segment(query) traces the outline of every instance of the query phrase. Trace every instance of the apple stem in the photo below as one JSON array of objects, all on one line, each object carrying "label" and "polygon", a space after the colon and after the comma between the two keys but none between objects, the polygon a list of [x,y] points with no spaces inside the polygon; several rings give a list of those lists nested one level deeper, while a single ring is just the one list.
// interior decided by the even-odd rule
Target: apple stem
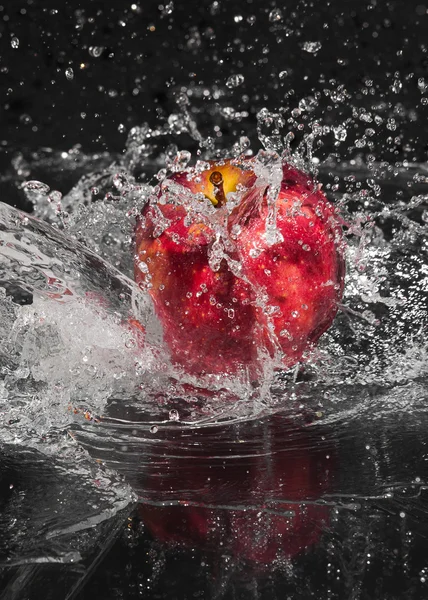
[{"label": "apple stem", "polygon": [[223,178],[222,174],[218,171],[213,171],[210,176],[209,180],[213,185],[215,189],[214,194],[217,201],[216,207],[218,208],[223,206],[227,200],[224,192],[223,183]]}]

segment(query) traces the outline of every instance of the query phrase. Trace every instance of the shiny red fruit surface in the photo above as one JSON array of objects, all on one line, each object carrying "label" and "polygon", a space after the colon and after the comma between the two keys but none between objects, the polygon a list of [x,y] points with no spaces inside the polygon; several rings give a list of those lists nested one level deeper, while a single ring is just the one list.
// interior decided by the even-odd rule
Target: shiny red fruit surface
[{"label": "shiny red fruit surface", "polygon": [[280,183],[273,195],[274,183],[260,170],[257,157],[252,159],[235,159],[206,163],[172,175],[163,181],[139,218],[136,227],[135,280],[147,288],[153,300],[173,362],[192,374],[248,372],[252,378],[256,378],[266,354],[276,358],[277,366],[289,367],[302,359],[332,323],[343,291],[344,265],[341,228],[336,211],[309,176],[286,163],[280,165]]}]

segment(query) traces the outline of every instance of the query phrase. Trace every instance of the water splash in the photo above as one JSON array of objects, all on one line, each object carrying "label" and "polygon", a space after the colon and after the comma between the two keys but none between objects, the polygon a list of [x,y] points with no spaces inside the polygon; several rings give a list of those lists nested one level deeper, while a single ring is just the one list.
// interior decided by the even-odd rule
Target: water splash
[{"label": "water splash", "polygon": [[[323,183],[325,192],[340,207],[346,239],[348,269],[344,300],[335,322],[307,362],[288,372],[276,373],[268,359],[263,383],[257,388],[247,380],[210,377],[203,382],[172,367],[147,292],[132,281],[132,240],[135,218],[168,173],[230,155],[248,157],[257,153],[246,113],[225,103],[235,88],[192,89],[192,94],[175,90],[177,103],[166,122],[153,129],[147,125],[131,128],[123,155],[85,154],[78,146],[67,152],[44,150],[32,156],[17,153],[8,177],[18,185],[34,209],[35,218],[0,205],[0,330],[3,343],[0,349],[0,411],[5,424],[0,434],[3,445],[26,446],[51,457],[64,454],[66,467],[87,474],[86,489],[96,489],[89,474],[97,460],[125,476],[147,506],[181,506],[183,498],[192,509],[220,510],[222,520],[236,532],[244,509],[264,523],[267,515],[287,515],[273,477],[270,488],[259,482],[251,508],[246,497],[241,504],[229,479],[220,479],[219,490],[233,489],[228,498],[198,479],[191,490],[182,483],[185,466],[196,460],[207,469],[233,455],[239,465],[271,453],[275,439],[281,452],[308,428],[315,432],[310,448],[323,447],[322,428],[349,431],[354,424],[363,431],[369,422],[377,425],[358,452],[372,461],[377,490],[368,489],[363,477],[355,490],[342,486],[324,491],[315,501],[316,506],[332,506],[331,528],[339,532],[376,494],[380,502],[390,502],[388,485],[398,481],[397,468],[383,426],[400,418],[424,425],[427,372],[427,175],[425,164],[376,161],[373,131],[392,128],[402,117],[381,106],[370,111],[351,105],[346,89],[327,83],[325,90],[343,112],[334,122],[317,114],[318,92],[302,97],[296,103],[258,112],[257,131],[263,150],[257,154],[258,177],[269,187],[270,216],[266,234],[275,243],[275,201],[280,181],[279,167],[282,157]],[[181,201],[195,218],[211,222],[216,212],[210,203],[199,203],[180,186],[170,185],[166,194]],[[240,265],[232,260],[222,222],[217,222],[218,237],[210,259],[213,269],[224,258],[238,275]],[[123,507],[135,498],[120,481],[97,515]],[[281,434],[268,435],[262,424],[278,415],[288,421]],[[325,140],[332,139],[338,154],[322,161],[317,158]],[[216,135],[222,127],[235,128],[232,141]],[[40,560],[41,548],[26,554],[19,550],[30,562]],[[170,485],[169,473],[173,465],[181,480]],[[145,340],[143,350],[135,321],[143,324]],[[283,555],[274,566],[283,572],[289,563]],[[103,475],[106,488],[116,478],[108,469]],[[54,522],[50,533],[76,524]],[[57,552],[57,561],[79,557]],[[210,123],[200,117],[209,105]],[[337,559],[327,540],[323,549]],[[231,207],[239,202],[239,194],[229,198]],[[286,500],[301,503],[294,491]],[[269,460],[259,470],[269,472]],[[277,82],[287,81],[282,71]],[[159,220],[159,231],[168,224]],[[370,157],[360,154],[365,147]]]}]

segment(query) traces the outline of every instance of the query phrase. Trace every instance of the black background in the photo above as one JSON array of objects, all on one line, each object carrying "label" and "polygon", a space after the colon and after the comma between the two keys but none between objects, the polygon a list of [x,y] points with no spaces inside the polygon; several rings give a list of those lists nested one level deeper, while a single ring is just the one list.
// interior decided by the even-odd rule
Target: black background
[{"label": "black background", "polygon": [[[3,0],[0,10],[0,62],[1,144],[4,166],[16,150],[46,147],[67,150],[78,143],[85,151],[121,152],[129,129],[144,122],[154,126],[162,123],[175,108],[174,97],[180,87],[223,87],[229,75],[240,73],[246,78],[243,84],[227,92],[220,102],[250,113],[244,124],[224,125],[225,133],[239,134],[255,128],[255,113],[264,106],[273,109],[297,106],[299,99],[315,92],[321,93],[316,113],[325,122],[335,123],[341,109],[322,90],[342,85],[352,98],[349,104],[369,107],[381,103],[383,111],[393,111],[398,102],[406,113],[405,126],[394,134],[395,142],[375,147],[379,160],[386,153],[395,150],[411,159],[425,160],[427,147],[423,129],[428,107],[420,104],[423,95],[417,85],[418,78],[428,77],[428,15],[423,0],[405,1],[354,0],[272,2],[227,0],[194,2],[176,0],[171,14],[162,8],[165,0],[134,2],[89,0],[85,1]],[[319,41],[323,44],[316,54],[305,51],[302,44]],[[282,9],[282,21],[272,22],[268,15],[274,7]],[[402,85],[398,93],[391,91],[396,73]],[[102,48],[101,55],[95,58],[89,51],[91,45]],[[376,134],[383,144],[389,132],[381,128]],[[64,73],[67,68],[73,68],[74,78],[69,81]],[[13,47],[12,38],[19,39],[19,47]],[[409,118],[407,112],[413,110],[417,113]],[[287,76],[279,77],[286,70]]]}]

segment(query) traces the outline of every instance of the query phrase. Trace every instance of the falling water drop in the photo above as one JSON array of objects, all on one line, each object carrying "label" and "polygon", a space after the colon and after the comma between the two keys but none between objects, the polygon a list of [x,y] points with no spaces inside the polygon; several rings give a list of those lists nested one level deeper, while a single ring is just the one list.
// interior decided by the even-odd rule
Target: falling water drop
[{"label": "falling water drop", "polygon": [[317,41],[312,42],[308,41],[307,41],[303,43],[303,48],[306,52],[314,54],[318,52],[322,47],[322,46],[321,42]]},{"label": "falling water drop", "polygon": [[173,409],[169,411],[169,420],[174,421],[179,421],[179,414],[177,410]]},{"label": "falling water drop", "polygon": [[282,9],[276,8],[269,13],[269,21],[275,23],[282,21],[283,17]]},{"label": "falling water drop", "polygon": [[105,47],[99,46],[90,46],[88,50],[89,53],[91,57],[97,58],[101,56],[103,52],[104,48]]},{"label": "falling water drop", "polygon": [[234,74],[229,77],[226,82],[226,86],[231,89],[239,86],[243,83],[245,79],[243,75],[241,74]]},{"label": "falling water drop", "polygon": [[344,125],[339,125],[336,127],[331,128],[333,129],[334,136],[337,141],[345,141],[347,136],[347,131]]}]

